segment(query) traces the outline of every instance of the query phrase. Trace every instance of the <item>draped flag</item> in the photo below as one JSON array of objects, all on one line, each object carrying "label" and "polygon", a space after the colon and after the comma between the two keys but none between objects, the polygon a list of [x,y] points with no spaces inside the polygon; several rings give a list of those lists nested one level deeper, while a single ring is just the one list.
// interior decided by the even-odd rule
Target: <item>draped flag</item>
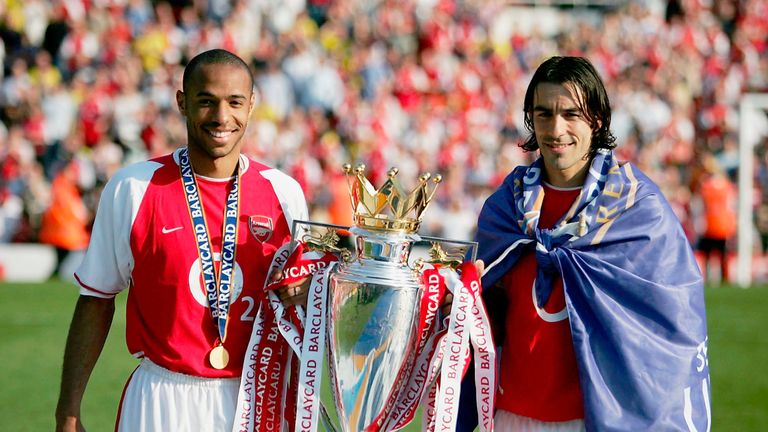
[{"label": "draped flag", "polygon": [[[538,268],[535,285],[537,304],[541,308],[551,293],[552,281],[558,275],[562,277],[584,404],[586,429],[603,431],[658,430],[709,431],[711,422],[709,370],[707,356],[707,336],[702,277],[689,244],[676,217],[657,186],[630,163],[618,164],[611,151],[601,149],[594,158],[581,193],[565,216],[551,229],[538,229],[538,219],[543,195],[542,178],[544,167],[541,158],[529,166],[517,167],[485,204],[478,221],[478,257],[487,264],[481,283],[485,287],[493,286],[527,251],[535,251]],[[471,417],[474,408],[461,411]],[[465,423],[458,428],[463,431],[469,426]]]}]

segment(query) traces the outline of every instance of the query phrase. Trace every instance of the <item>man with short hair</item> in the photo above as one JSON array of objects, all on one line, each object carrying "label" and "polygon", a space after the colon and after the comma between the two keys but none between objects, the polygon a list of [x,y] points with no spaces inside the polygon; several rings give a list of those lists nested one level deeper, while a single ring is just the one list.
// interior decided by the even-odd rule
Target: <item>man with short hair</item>
[{"label": "man with short hair", "polygon": [[128,287],[126,337],[129,352],[142,361],[125,386],[115,430],[126,431],[232,431],[243,360],[258,307],[265,294],[263,288],[275,251],[290,240],[293,219],[307,219],[307,206],[299,185],[287,175],[241,155],[243,139],[254,103],[253,80],[249,67],[238,56],[218,48],[196,55],[184,69],[183,88],[176,96],[179,110],[186,120],[187,145],[170,154],[126,167],[112,177],[102,195],[88,251],[75,275],[81,287],[66,345],[60,395],[56,413],[57,431],[82,430],[80,406],[89,376],[99,356],[112,321],[115,296]]},{"label": "man with short hair", "polygon": [[[603,82],[588,60],[578,57],[552,57],[541,64],[532,77],[524,99],[525,124],[530,135],[521,146],[528,151],[539,151],[540,157],[530,166],[517,166],[485,204],[478,221],[479,267],[484,269],[482,281],[489,306],[496,329],[496,343],[502,347],[496,403],[495,428],[499,431],[602,431],[709,430],[710,416],[707,340],[702,277],[680,224],[657,186],[632,164],[615,160],[615,139],[610,130],[611,110]],[[458,430],[471,430],[473,408],[462,414]],[[473,398],[472,391],[461,394]]]}]

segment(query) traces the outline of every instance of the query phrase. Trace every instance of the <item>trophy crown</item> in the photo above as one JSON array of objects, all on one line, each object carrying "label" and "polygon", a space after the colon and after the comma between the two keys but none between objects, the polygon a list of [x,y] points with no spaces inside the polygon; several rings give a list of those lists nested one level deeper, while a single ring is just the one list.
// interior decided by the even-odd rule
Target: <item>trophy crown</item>
[{"label": "trophy crown", "polygon": [[407,192],[399,183],[396,177],[399,171],[397,168],[391,168],[387,173],[387,179],[381,187],[377,189],[371,184],[365,175],[365,165],[361,164],[354,168],[349,164],[344,164],[343,170],[347,176],[350,197],[354,215],[354,222],[356,226],[367,229],[413,233],[417,231],[420,225],[423,212],[431,201],[438,185],[443,178],[439,175],[432,176],[429,172],[419,176],[419,183],[411,192]]}]

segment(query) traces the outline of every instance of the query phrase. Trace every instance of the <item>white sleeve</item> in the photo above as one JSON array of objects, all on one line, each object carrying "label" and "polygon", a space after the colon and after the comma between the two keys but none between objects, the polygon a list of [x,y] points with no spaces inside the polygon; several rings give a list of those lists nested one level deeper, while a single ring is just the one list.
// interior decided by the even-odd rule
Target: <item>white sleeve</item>
[{"label": "white sleeve", "polygon": [[274,169],[270,169],[260,172],[264,177],[271,182],[271,183],[280,203],[288,225],[292,232],[293,238],[302,238],[305,227],[301,225],[297,227],[299,232],[293,232],[294,227],[293,224],[294,220],[308,220],[308,209],[304,194],[298,182],[294,179],[281,171]]},{"label": "white sleeve", "polygon": [[141,203],[153,174],[161,165],[155,162],[141,162],[118,171],[109,181],[102,192],[88,248],[81,264],[75,272],[75,276],[81,287],[79,294],[105,298],[109,298],[129,287],[131,274],[134,264],[134,259],[131,247],[131,231]]}]

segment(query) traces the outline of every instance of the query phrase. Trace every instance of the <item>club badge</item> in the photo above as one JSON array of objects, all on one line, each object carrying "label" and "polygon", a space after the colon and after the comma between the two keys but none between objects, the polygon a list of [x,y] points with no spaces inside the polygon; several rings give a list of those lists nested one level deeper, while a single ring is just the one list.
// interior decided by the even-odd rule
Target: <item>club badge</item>
[{"label": "club badge", "polygon": [[249,229],[254,238],[261,243],[264,243],[271,238],[273,231],[273,226],[272,219],[268,217],[260,215],[249,216]]}]

